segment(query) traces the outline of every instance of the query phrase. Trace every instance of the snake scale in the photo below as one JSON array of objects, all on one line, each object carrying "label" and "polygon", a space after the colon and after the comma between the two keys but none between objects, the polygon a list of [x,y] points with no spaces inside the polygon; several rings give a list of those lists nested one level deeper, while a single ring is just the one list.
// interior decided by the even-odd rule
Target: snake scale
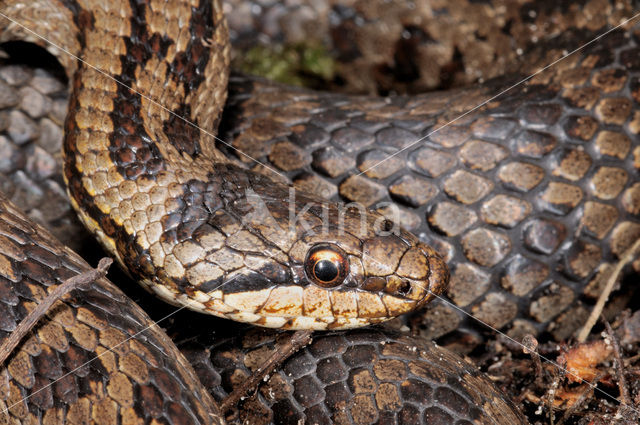
[{"label": "snake scale", "polygon": [[[499,286],[495,285],[487,294],[487,282],[493,282],[492,273],[499,274],[508,265],[506,277],[501,280],[502,287],[511,290],[506,299],[510,302],[520,296],[529,295],[530,290],[536,285],[546,290],[537,294],[547,296],[555,310],[543,312],[547,318],[530,313],[539,324],[548,325],[548,317],[553,317],[569,306],[577,307],[572,298],[568,303],[552,296],[559,291],[566,299],[567,291],[562,292],[563,288],[569,287],[573,290],[581,290],[584,285],[607,260],[619,255],[629,244],[628,240],[619,240],[635,225],[634,212],[635,205],[633,176],[635,172],[634,163],[625,160],[634,149],[637,131],[637,117],[633,111],[637,101],[637,65],[633,61],[633,52],[637,50],[633,37],[626,37],[620,30],[615,41],[605,48],[587,50],[581,57],[566,68],[560,68],[567,73],[561,78],[561,72],[540,78],[533,84],[510,95],[511,102],[502,100],[457,123],[452,130],[442,132],[441,139],[434,135],[424,146],[432,151],[422,156],[421,161],[414,159],[421,154],[415,150],[408,152],[415,156],[398,156],[410,164],[409,170],[392,170],[387,176],[364,173],[370,180],[353,178],[342,181],[345,174],[352,174],[356,166],[363,172],[369,165],[362,166],[364,158],[375,161],[379,153],[392,153],[409,138],[426,134],[431,127],[447,120],[464,111],[466,105],[488,94],[499,85],[489,85],[473,90],[466,90],[446,95],[433,95],[411,98],[395,98],[391,102],[368,99],[353,100],[339,95],[322,95],[297,89],[286,88],[261,81],[236,77],[232,79],[231,89],[234,94],[229,103],[234,111],[244,112],[229,123],[225,122],[222,135],[233,141],[246,152],[272,161],[279,169],[290,172],[298,185],[317,188],[319,184],[331,189],[331,182],[341,181],[339,192],[348,199],[361,201],[371,205],[389,195],[375,190],[386,184],[389,188],[389,194],[405,206],[404,224],[415,229],[420,220],[414,217],[424,214],[431,228],[453,238],[453,245],[430,236],[429,242],[441,242],[439,249],[451,261],[457,256],[465,260],[455,270],[467,273],[457,280],[472,286],[479,282],[477,292],[466,292],[464,287],[452,288],[448,295],[461,306],[472,303],[456,300],[456,297],[471,297],[473,302],[478,298],[494,305],[505,304],[505,298],[496,298],[493,294],[504,297],[503,291],[498,293]],[[112,158],[118,158],[131,167],[122,167],[121,172],[130,176],[156,172],[158,152],[162,158],[170,158],[185,169],[190,159],[175,154],[171,147],[163,146],[159,152],[138,145],[135,149],[140,149],[140,158],[130,159],[137,152],[115,150]],[[247,173],[220,157],[206,145],[192,142],[200,139],[197,135],[190,138],[176,138],[177,150],[190,152],[194,158],[205,158],[220,161],[217,167],[231,173],[239,171],[241,175],[249,175],[248,180],[258,188],[270,186],[257,174]],[[523,176],[512,166],[510,180],[501,179],[502,186],[490,184],[482,190],[483,176],[493,174],[499,163],[504,172],[495,174],[502,178],[508,171],[507,162],[522,159],[518,164],[527,164],[532,167],[534,176]],[[621,205],[604,235],[594,234],[593,226],[609,216],[596,218],[591,227],[584,217],[588,213],[587,204],[593,213],[603,212],[604,205]],[[575,170],[576,154],[567,147],[576,146],[565,142],[568,136],[584,143],[593,141],[595,148],[587,148],[587,155],[591,154],[590,161],[586,168]],[[542,201],[534,200],[537,192],[533,191],[520,205],[487,205],[476,201],[498,198],[498,202],[505,202],[504,198],[514,191],[526,191],[534,188],[539,189]],[[628,176],[614,194],[606,193],[613,176],[600,176],[600,185],[592,179],[605,164],[609,169],[621,168]],[[556,240],[549,241],[549,235],[564,240],[577,227],[588,230],[578,248],[568,243],[556,250],[561,244]],[[589,78],[591,73],[597,74],[599,67],[612,66],[616,61],[624,76],[616,75],[615,81],[611,81],[611,77]],[[554,253],[553,261],[576,268],[578,272],[573,269],[547,268],[540,266],[540,262],[531,261]],[[171,129],[178,124],[166,116],[159,128],[168,134],[178,135],[186,133],[185,126]],[[470,208],[442,212],[438,216],[433,206],[447,196],[452,209],[456,202]],[[331,160],[345,150],[358,159],[358,163],[339,169],[345,165]],[[499,140],[513,139],[517,141],[512,145],[504,145],[513,149],[511,157],[491,149],[491,144],[499,147]],[[426,191],[428,200],[410,198],[416,196],[420,197],[425,189],[424,182],[416,181],[416,176],[425,177],[435,178],[434,188]],[[567,207],[558,199],[571,195],[571,186],[578,187],[581,195],[577,201]],[[150,124],[137,123],[126,113],[124,117],[112,117],[126,128]],[[173,110],[189,115],[195,106],[188,106],[172,104],[176,98],[165,99]],[[621,111],[609,106],[607,99],[616,99],[615,94],[631,103],[628,107],[620,106]],[[107,240],[106,246],[126,246],[133,243],[125,237],[118,236]],[[505,323],[492,323],[500,326],[511,322],[523,304],[517,305],[515,309],[507,304],[507,319],[501,319]],[[169,259],[160,275],[168,273],[171,282],[176,286],[185,285],[171,274],[173,263]],[[429,249],[420,244],[420,251],[427,253],[426,259],[434,262],[432,269],[438,271],[442,268]],[[524,255],[510,242],[524,235],[527,248]],[[206,129],[216,121],[219,111],[206,116],[213,121],[197,122]],[[410,191],[398,184],[393,185],[389,176],[394,176],[393,180],[416,186],[419,191]],[[588,114],[583,111],[591,111],[596,124],[591,123],[591,136],[587,137],[581,132],[589,130]],[[514,287],[522,284],[517,275],[526,272],[535,280],[525,281],[525,287]],[[94,212],[96,219],[84,218],[96,230],[95,224],[91,220],[97,221],[104,216],[104,208],[98,212]],[[485,226],[489,224],[508,229],[497,232],[475,225],[478,221]],[[154,116],[161,115],[153,106],[139,102],[143,107],[148,107],[151,123]],[[536,178],[538,182],[530,188],[518,187],[522,183],[527,184],[526,177]],[[199,213],[187,209],[180,212],[190,220]],[[323,180],[309,173],[310,166],[324,174]],[[134,258],[131,250],[125,250],[121,262],[126,263],[126,258]],[[137,51],[134,44],[132,51],[136,60],[146,52]],[[452,229],[446,226],[461,226],[460,233],[448,233]],[[446,220],[469,219],[470,223],[451,223]],[[472,241],[465,244],[465,238],[455,238],[462,233],[466,236],[473,231],[477,231],[466,238]],[[520,210],[520,218],[507,217],[515,210]],[[433,173],[429,167],[446,167],[443,171]],[[408,235],[403,238],[410,240],[408,246],[416,246],[416,242]],[[136,266],[145,267],[145,263],[136,256]],[[542,128],[554,128],[546,138]],[[77,23],[90,17],[79,13]],[[469,171],[461,177],[454,174],[464,170],[465,166]],[[577,183],[556,187],[564,180]],[[131,97],[118,93],[124,98],[123,104],[131,101]],[[561,170],[556,174],[545,175],[546,170]],[[96,102],[99,97],[94,98],[88,95],[87,103]],[[449,161],[438,156],[444,152],[449,154]],[[75,130],[71,118],[66,130]],[[304,165],[303,173],[291,164]],[[203,172],[209,181],[208,169],[202,165]],[[183,184],[192,184],[190,190],[199,183],[179,181]],[[238,284],[236,288],[245,289],[246,281]],[[483,252],[479,246],[489,247],[491,252]],[[274,198],[284,197],[282,192],[276,192]],[[178,77],[177,87],[186,83]],[[209,208],[216,200],[207,199]],[[290,155],[277,155],[278,149]],[[283,113],[283,106],[289,106],[288,113]],[[486,215],[491,213],[498,214],[492,219]],[[229,188],[230,195],[235,192],[236,187]],[[529,321],[520,323],[528,329]],[[606,94],[601,101],[598,97],[602,92]],[[556,96],[570,100],[560,102]],[[554,83],[543,88],[541,83]],[[542,104],[536,111],[533,104]],[[610,234],[610,230],[614,227],[619,230]],[[202,202],[202,198],[196,198],[195,203]],[[276,322],[261,323],[274,326]],[[378,187],[371,184],[371,180],[378,183]],[[543,245],[551,243],[551,250]],[[594,245],[598,251],[594,259]],[[291,98],[283,96],[290,91]],[[581,79],[580,72],[588,75]],[[292,321],[288,326],[297,327]],[[76,76],[76,88],[80,85]],[[581,270],[581,266],[587,267],[587,271]],[[575,258],[571,263],[569,254]],[[79,37],[80,44],[86,41]],[[618,44],[622,39],[627,44]],[[578,117],[573,121],[567,117]],[[558,216],[569,216],[558,220]],[[435,158],[429,163],[430,155]],[[600,130],[598,123],[606,130]],[[238,201],[232,198],[224,201]],[[263,268],[260,275],[266,275]],[[494,240],[502,235],[502,240]],[[303,255],[297,263],[302,263]],[[393,284],[394,279],[386,279]],[[278,99],[285,99],[279,102],[273,102]],[[306,139],[301,135],[312,136]],[[615,140],[602,140],[608,137]],[[498,261],[492,264],[497,255]],[[133,274],[141,273],[134,269]],[[123,137],[132,135],[127,132]],[[207,47],[211,41],[207,38]],[[490,255],[489,259],[481,255]],[[73,69],[73,64],[66,64]],[[602,153],[603,146],[607,153]],[[506,133],[498,133],[502,129]],[[99,60],[105,59],[98,55]],[[621,149],[622,153],[615,151]]]}]

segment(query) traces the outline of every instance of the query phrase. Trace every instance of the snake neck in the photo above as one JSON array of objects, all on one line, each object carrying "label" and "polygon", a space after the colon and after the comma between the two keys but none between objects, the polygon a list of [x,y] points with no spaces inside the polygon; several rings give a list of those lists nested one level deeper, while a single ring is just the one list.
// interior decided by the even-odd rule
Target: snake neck
[{"label": "snake neck", "polygon": [[146,248],[158,242],[158,232],[147,231],[147,241],[142,241],[144,230],[155,223],[157,218],[176,210],[189,187],[208,184],[214,163],[221,159],[213,147],[212,135],[217,126],[226,95],[228,59],[227,30],[218,1],[173,1],[160,5],[149,2],[112,2],[101,4],[91,1],[79,1],[69,5],[79,29],[75,35],[81,46],[78,54],[82,59],[72,79],[72,95],[65,127],[64,155],[65,159],[64,174],[72,201],[84,221],[100,238],[103,244],[124,263],[133,237]]}]

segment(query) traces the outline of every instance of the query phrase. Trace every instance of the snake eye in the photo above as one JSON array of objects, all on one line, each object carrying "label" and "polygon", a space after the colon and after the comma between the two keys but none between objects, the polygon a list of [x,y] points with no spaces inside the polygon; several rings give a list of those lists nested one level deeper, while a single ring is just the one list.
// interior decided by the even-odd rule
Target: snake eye
[{"label": "snake eye", "polygon": [[308,278],[321,287],[333,287],[339,285],[346,278],[348,271],[348,263],[346,254],[341,249],[336,246],[328,245],[318,245],[309,250],[305,263],[305,270]]}]

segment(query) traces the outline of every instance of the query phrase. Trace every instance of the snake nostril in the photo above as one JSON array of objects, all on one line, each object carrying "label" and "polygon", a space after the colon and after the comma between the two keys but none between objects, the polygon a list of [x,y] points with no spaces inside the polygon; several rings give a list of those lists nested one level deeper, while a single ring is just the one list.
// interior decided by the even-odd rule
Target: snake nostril
[{"label": "snake nostril", "polygon": [[386,219],[382,222],[382,226],[381,226],[383,231],[388,232],[392,231],[394,227],[394,222],[388,219]]},{"label": "snake nostril", "polygon": [[399,287],[398,286],[397,292],[402,295],[406,295],[405,296],[411,291],[411,285],[409,281],[405,280],[403,280]]}]

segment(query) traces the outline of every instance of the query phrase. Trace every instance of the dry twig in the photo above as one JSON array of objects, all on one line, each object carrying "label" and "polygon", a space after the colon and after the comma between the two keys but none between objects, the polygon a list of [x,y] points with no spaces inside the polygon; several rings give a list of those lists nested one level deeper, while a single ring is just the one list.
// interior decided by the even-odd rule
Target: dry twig
[{"label": "dry twig", "polygon": [[111,258],[105,257],[100,260],[97,268],[81,273],[66,280],[58,286],[50,293],[20,322],[16,328],[0,346],[0,365],[2,365],[20,342],[49,310],[54,303],[73,290],[78,288],[84,285],[89,284],[105,276],[106,272],[113,261]]},{"label": "dry twig", "polygon": [[295,331],[291,336],[284,346],[280,347],[257,369],[253,373],[242,385],[237,388],[227,397],[223,401],[220,406],[220,410],[224,413],[237,403],[246,393],[255,388],[264,377],[270,373],[285,360],[300,349],[310,343],[312,331]]},{"label": "dry twig", "polygon": [[580,343],[585,342],[591,330],[599,318],[610,295],[624,267],[631,262],[635,260],[638,251],[640,247],[640,238],[631,247],[626,250],[618,262],[614,267],[606,283],[605,287],[600,295],[596,304],[590,314],[585,324],[578,334],[577,339]]}]

